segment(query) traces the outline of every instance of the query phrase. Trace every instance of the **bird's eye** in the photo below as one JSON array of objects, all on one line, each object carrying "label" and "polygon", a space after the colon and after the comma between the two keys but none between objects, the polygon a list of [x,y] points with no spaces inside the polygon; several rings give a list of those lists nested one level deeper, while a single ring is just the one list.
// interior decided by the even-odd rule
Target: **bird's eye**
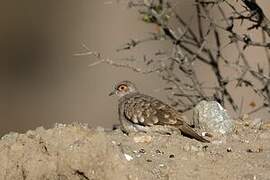
[{"label": "bird's eye", "polygon": [[127,86],[125,85],[120,85],[118,88],[119,91],[122,91],[127,89]]}]

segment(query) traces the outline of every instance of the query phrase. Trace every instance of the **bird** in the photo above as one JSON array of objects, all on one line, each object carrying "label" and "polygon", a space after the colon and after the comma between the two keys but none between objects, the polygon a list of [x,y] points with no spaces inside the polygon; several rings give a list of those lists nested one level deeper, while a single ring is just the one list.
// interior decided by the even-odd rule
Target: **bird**
[{"label": "bird", "polygon": [[128,134],[129,130],[126,126],[130,126],[138,131],[145,131],[146,127],[163,126],[175,128],[180,130],[181,134],[188,137],[193,138],[201,142],[209,143],[210,141],[201,136],[195,132],[191,126],[185,121],[185,116],[169,105],[154,97],[141,93],[133,82],[126,80],[114,84],[112,92],[109,93],[109,96],[115,95],[118,96],[118,114],[121,128],[124,132]]}]

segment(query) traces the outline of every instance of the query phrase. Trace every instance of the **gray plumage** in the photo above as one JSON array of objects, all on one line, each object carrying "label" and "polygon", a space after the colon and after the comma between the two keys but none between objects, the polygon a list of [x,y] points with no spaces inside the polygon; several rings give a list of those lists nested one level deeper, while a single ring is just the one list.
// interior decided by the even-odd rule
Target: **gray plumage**
[{"label": "gray plumage", "polygon": [[179,129],[181,133],[192,138],[194,138],[202,142],[210,142],[201,136],[196,133],[185,121],[185,117],[180,113],[170,106],[155,98],[147,95],[141,94],[133,83],[129,81],[123,81],[118,83],[114,86],[114,90],[109,95],[114,95],[115,94],[120,97],[118,106],[119,118],[121,126],[124,131],[128,131],[125,126],[129,124],[133,126],[137,129],[141,129],[138,127],[144,127],[158,125],[175,127]]}]

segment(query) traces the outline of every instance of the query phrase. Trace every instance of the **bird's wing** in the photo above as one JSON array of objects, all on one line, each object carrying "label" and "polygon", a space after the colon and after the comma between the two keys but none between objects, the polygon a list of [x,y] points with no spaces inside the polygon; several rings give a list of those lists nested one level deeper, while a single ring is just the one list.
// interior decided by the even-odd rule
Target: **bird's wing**
[{"label": "bird's wing", "polygon": [[126,103],[125,112],[124,112],[127,119],[133,123],[147,126],[156,125],[164,125],[179,126],[183,125],[183,116],[181,116],[178,112],[168,105],[159,100],[156,99],[150,96],[139,94],[139,95],[131,97],[129,99]]}]

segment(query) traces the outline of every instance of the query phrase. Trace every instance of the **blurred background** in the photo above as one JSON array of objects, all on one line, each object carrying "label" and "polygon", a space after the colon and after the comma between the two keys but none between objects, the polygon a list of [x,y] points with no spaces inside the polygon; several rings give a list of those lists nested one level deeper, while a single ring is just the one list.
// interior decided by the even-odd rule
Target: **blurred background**
[{"label": "blurred background", "polygon": [[[127,8],[127,3],[120,1],[92,0],[45,0],[30,0],[24,1],[12,0],[3,2],[0,14],[0,100],[0,135],[13,131],[24,132],[29,129],[33,129],[39,126],[51,127],[56,123],[70,123],[75,121],[89,124],[93,127],[98,126],[109,127],[118,122],[117,115],[117,98],[107,96],[114,83],[121,80],[128,79],[135,82],[142,91],[166,101],[163,92],[158,91],[163,82],[157,77],[153,75],[147,76],[135,73],[127,69],[116,68],[103,64],[90,68],[89,64],[95,62],[96,58],[91,56],[77,57],[72,55],[83,51],[82,43],[86,44],[91,50],[100,52],[106,57],[113,59],[133,56],[140,59],[144,53],[148,53],[158,48],[163,49],[169,48],[165,42],[161,43],[145,44],[129,52],[115,52],[118,48],[132,38],[146,37],[148,32],[155,30],[154,26],[142,22],[136,10]],[[178,13],[187,19],[191,16],[193,1],[187,0],[180,0],[181,6]],[[266,0],[259,1],[265,11],[270,9],[270,2]]]}]

